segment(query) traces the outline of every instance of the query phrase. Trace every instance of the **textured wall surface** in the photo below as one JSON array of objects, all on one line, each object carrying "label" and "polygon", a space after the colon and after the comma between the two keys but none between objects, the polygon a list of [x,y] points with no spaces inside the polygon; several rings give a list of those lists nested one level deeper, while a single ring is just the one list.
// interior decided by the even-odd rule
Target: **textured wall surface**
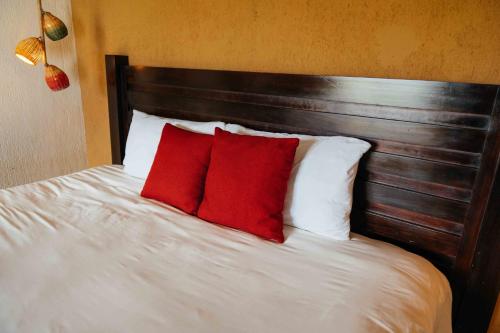
[{"label": "textured wall surface", "polygon": [[68,173],[86,167],[86,158],[83,119],[75,49],[71,21],[71,4],[69,0],[44,0],[44,7],[62,19],[68,26],[71,35],[56,43],[48,41],[48,59],[67,73],[71,82],[70,88],[54,94],[45,84],[43,64],[33,67],[22,62],[15,57],[14,50],[18,41],[30,36],[39,36],[39,22],[36,1],[1,0],[0,13],[0,170],[0,188],[2,188]]},{"label": "textured wall surface", "polygon": [[88,158],[91,166],[110,162],[110,152],[104,66],[104,53],[129,55],[132,64],[178,67],[340,75],[492,83],[500,83],[500,0],[415,0],[411,1],[391,0],[192,0],[72,0],[87,140]]}]

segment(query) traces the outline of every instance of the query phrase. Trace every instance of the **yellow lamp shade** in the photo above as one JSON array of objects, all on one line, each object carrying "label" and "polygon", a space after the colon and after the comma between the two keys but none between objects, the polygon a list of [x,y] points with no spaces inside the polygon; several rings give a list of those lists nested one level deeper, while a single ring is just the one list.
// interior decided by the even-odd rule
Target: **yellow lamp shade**
[{"label": "yellow lamp shade", "polygon": [[15,52],[17,57],[23,61],[33,66],[37,64],[43,57],[43,46],[41,42],[38,38],[34,37],[30,37],[21,41],[17,44]]},{"label": "yellow lamp shade", "polygon": [[52,41],[56,41],[62,39],[67,36],[68,32],[67,28],[64,23],[60,19],[53,15],[49,12],[43,12],[43,28],[46,34]]}]

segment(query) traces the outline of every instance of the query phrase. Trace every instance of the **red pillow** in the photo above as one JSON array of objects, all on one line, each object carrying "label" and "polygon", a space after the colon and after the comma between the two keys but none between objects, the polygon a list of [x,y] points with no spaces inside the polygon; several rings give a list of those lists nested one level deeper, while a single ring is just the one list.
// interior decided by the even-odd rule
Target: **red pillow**
[{"label": "red pillow", "polygon": [[203,194],[203,189],[206,175],[210,159],[210,154],[213,141],[213,135],[201,134],[192,132],[178,128],[170,124],[166,124],[163,129],[162,134],[154,160],[143,189],[141,193],[143,197],[154,199],[168,204],[178,208],[189,214],[195,214],[197,210]]},{"label": "red pillow", "polygon": [[262,137],[232,134],[217,128],[215,132],[210,164],[206,179],[204,196],[197,215],[205,220],[245,231],[267,239],[282,243],[284,239],[282,214],[288,181],[292,167],[295,153],[299,140],[295,138],[290,139]]}]

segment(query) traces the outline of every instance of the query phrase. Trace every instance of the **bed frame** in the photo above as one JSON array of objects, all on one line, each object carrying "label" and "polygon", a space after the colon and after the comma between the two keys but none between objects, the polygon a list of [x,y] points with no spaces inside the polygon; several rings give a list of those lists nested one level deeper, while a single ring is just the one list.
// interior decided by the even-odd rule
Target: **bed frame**
[{"label": "bed frame", "polygon": [[454,327],[456,332],[486,332],[498,293],[500,284],[500,218],[499,214],[500,194],[499,159],[500,151],[500,105],[499,86],[493,85],[388,79],[283,74],[130,66],[127,56],[106,55],[106,70],[112,154],[113,163],[121,164],[133,109],[160,116],[200,121],[221,121],[239,124],[260,130],[318,135],[341,135],[357,137],[369,141],[373,147],[362,161],[356,182],[352,226],[355,232],[396,244],[430,259],[448,278],[454,291]]}]

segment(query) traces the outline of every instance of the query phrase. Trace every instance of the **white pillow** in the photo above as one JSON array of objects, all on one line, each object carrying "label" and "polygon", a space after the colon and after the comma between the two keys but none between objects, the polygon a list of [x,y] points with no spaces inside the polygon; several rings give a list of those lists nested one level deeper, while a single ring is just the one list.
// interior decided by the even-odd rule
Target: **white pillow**
[{"label": "white pillow", "polygon": [[248,129],[239,125],[227,124],[225,129],[234,133],[262,136],[277,137],[290,137],[299,138],[300,142],[295,155],[294,164],[288,185],[283,214],[285,224],[340,240],[345,240],[349,239],[353,186],[360,158],[370,148],[370,144],[359,139],[339,136],[327,137],[265,132]]},{"label": "white pillow", "polygon": [[207,134],[214,134],[215,128],[218,127],[224,129],[226,123],[220,122],[199,122],[176,119],[159,117],[134,110],[126,144],[124,162],[124,171],[129,174],[136,177],[146,179],[153,163],[164,125],[167,123],[195,132]]}]

